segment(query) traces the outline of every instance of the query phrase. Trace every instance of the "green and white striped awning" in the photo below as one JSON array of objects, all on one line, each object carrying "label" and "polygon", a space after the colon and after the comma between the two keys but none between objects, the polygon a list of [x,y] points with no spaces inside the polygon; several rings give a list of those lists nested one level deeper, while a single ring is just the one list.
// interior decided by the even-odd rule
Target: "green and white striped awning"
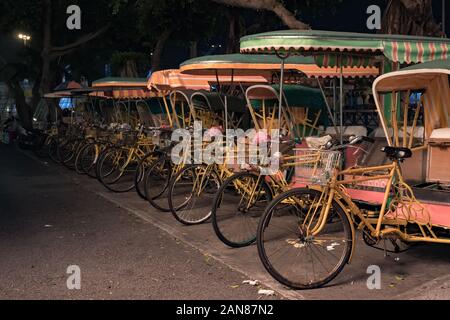
[{"label": "green and white striped awning", "polygon": [[241,53],[262,53],[271,54],[278,53],[309,54],[320,55],[316,59],[319,64],[325,66],[339,65],[339,60],[344,65],[361,66],[370,65],[370,59],[379,56],[384,56],[393,62],[408,63],[417,63],[450,58],[450,39],[408,36],[352,33],[307,30],[303,31],[297,30],[285,30],[246,36],[241,39]]},{"label": "green and white striped awning", "polygon": [[365,56],[361,56],[344,53],[339,54],[331,53],[325,53],[321,54],[317,54],[314,56],[316,64],[321,67],[338,67],[342,65],[344,67],[348,66],[355,67],[362,67],[367,68],[376,65],[377,59],[373,57]]}]

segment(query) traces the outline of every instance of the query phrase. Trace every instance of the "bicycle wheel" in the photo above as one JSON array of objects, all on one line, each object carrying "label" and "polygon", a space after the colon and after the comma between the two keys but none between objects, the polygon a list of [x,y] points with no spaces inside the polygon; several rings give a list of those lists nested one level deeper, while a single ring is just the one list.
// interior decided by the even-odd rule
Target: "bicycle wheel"
[{"label": "bicycle wheel", "polygon": [[66,161],[68,157],[70,157],[71,144],[71,140],[63,140],[58,143],[56,151],[57,157],[60,163],[63,164],[65,160]]},{"label": "bicycle wheel", "polygon": [[[282,194],[272,201],[266,209],[258,227],[257,247],[260,258],[267,271],[279,282],[294,289],[312,289],[321,287],[333,280],[342,270],[347,263],[351,254],[353,244],[352,229],[347,216],[340,206],[333,200],[328,216],[323,215],[327,201],[320,191],[303,188],[301,189],[294,189]],[[318,234],[312,235],[312,230],[323,222],[323,218],[327,218],[322,229]]]},{"label": "bicycle wheel", "polygon": [[173,177],[170,183],[168,197],[170,210],[176,219],[180,222],[186,225],[194,225],[202,223],[209,219],[211,215],[211,204],[217,191],[220,187],[220,180],[214,169],[210,166],[203,164],[199,165],[192,165],[186,167]]},{"label": "bicycle wheel", "polygon": [[53,137],[49,139],[48,144],[48,153],[49,157],[54,163],[59,164],[60,162],[57,152],[58,146],[59,143],[57,138]]},{"label": "bicycle wheel", "polygon": [[69,169],[73,169],[77,151],[81,141],[77,139],[71,139],[66,141],[59,145],[58,146],[57,151],[58,157],[63,165]]},{"label": "bicycle wheel", "polygon": [[130,160],[129,150],[126,148],[112,148],[102,158],[99,164],[98,177],[100,181],[107,189],[116,193],[123,193],[131,191],[134,187],[134,176],[137,166],[137,161],[133,159]]},{"label": "bicycle wheel", "polygon": [[[101,183],[100,178],[100,163],[102,163],[102,159],[112,150],[116,147],[110,146],[109,146],[104,149],[105,150],[100,151],[100,153],[98,157],[98,160],[96,161],[94,170],[95,174],[95,178]],[[111,169],[111,172],[109,173],[110,175],[113,171],[112,167]],[[107,175],[109,174],[107,173],[103,173]]]},{"label": "bicycle wheel", "polygon": [[170,210],[168,203],[168,187],[171,179],[172,173],[172,164],[170,160],[164,157],[153,164],[147,171],[145,176],[144,187],[145,196],[150,205],[159,210],[165,212],[169,212]]},{"label": "bicycle wheel", "polygon": [[68,168],[72,170],[75,170],[76,162],[77,157],[81,149],[87,144],[89,144],[90,143],[86,140],[82,139],[79,139],[75,141],[73,150],[73,154],[72,156],[64,165]]},{"label": "bicycle wheel", "polygon": [[81,164],[82,154],[83,154],[85,149],[90,145],[88,144],[86,145],[84,145],[79,151],[76,156],[75,163],[75,169],[76,173],[83,175],[87,173],[81,168]]},{"label": "bicycle wheel", "polygon": [[83,146],[78,153],[75,162],[75,168],[77,173],[82,174],[86,174],[91,177],[95,177],[95,169],[96,161],[98,160],[98,156],[100,152],[100,148],[99,144],[95,142],[91,142]]},{"label": "bicycle wheel", "polygon": [[259,220],[263,213],[266,206],[270,203],[272,196],[271,189],[265,181],[263,176],[247,172],[240,172],[227,179],[221,186],[214,199],[212,209],[212,222],[214,230],[219,239],[227,245],[234,248],[245,247],[255,242],[256,238],[257,228]]},{"label": "bicycle wheel", "polygon": [[140,160],[136,170],[134,180],[135,188],[137,193],[142,199],[147,200],[145,193],[145,181],[146,171],[159,159],[163,156],[163,153],[159,151],[153,151],[144,156],[144,158]]}]

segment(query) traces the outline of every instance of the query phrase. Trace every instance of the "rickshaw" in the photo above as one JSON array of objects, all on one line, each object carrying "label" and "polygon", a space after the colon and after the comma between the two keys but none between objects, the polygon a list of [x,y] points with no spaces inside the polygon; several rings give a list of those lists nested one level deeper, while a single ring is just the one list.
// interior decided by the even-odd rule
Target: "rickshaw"
[{"label": "rickshaw", "polygon": [[[424,97],[438,97],[448,91],[448,71],[439,71],[429,78],[423,78],[420,63],[409,70],[389,73],[378,78],[373,85],[375,101],[382,120],[382,126],[386,137],[392,137],[381,150],[388,162],[380,165],[356,167],[339,170],[341,150],[365,138],[356,136],[347,143],[328,145],[322,150],[303,150],[304,160],[296,166],[299,188],[285,192],[272,201],[266,209],[258,227],[257,245],[260,258],[267,271],[280,282],[295,289],[310,289],[324,286],[335,278],[351,259],[355,245],[355,230],[361,230],[365,243],[371,246],[391,244],[396,252],[401,251],[401,246],[416,242],[449,243],[448,225],[437,222],[430,205],[418,200],[415,191],[406,181],[402,172],[403,166],[411,160],[416,142],[413,134],[421,109],[416,107],[409,118],[408,93],[403,100],[399,100],[399,91],[421,90]],[[316,31],[304,32],[284,31],[247,37],[241,43],[243,51],[288,53],[307,52],[325,49],[343,59],[345,50],[362,58],[383,56],[395,63],[421,62],[447,56],[449,41],[445,39],[419,37],[330,33]],[[374,186],[375,181],[382,191],[376,202],[368,198],[360,202],[350,190],[362,185]],[[438,90],[432,85],[434,77],[445,80]],[[393,119],[391,133],[387,128],[386,119]],[[396,94],[384,95],[379,94],[390,90]],[[447,125],[438,119],[438,126]],[[428,105],[434,109],[433,102]]]},{"label": "rickshaw", "polygon": [[40,143],[39,141],[33,150],[38,157],[49,157],[54,163],[59,163],[57,153],[58,137],[63,134],[61,126],[60,115],[56,106],[63,98],[69,101],[73,100],[71,90],[82,87],[77,83],[72,81],[59,85],[53,92],[45,94],[43,98],[39,102],[33,116],[33,129],[41,132]]},{"label": "rickshaw", "polygon": [[[189,130],[193,133],[195,123],[201,123],[209,130],[216,130],[222,132],[225,123],[235,127],[238,121],[229,114],[224,113],[224,101],[227,100],[227,104],[234,114],[243,114],[245,110],[245,102],[238,100],[234,100],[230,97],[224,96],[216,92],[177,90],[171,93],[170,99],[172,107],[176,112],[179,125]],[[171,153],[167,152],[165,156],[161,158],[159,162],[147,172],[146,176],[145,189],[147,200],[156,208],[163,211],[172,211],[178,219],[177,213],[180,206],[176,205],[176,198],[184,198],[182,207],[186,207],[186,203],[185,193],[179,193],[193,182],[190,173],[193,169],[199,172],[199,168],[192,166],[185,168],[188,159],[180,160],[179,163],[172,163],[171,157]],[[180,158],[193,154],[196,146],[191,144],[187,149],[187,154],[180,154]],[[206,197],[198,197],[203,203]],[[200,149],[204,146],[200,141]],[[184,186],[179,190],[180,185]],[[199,205],[198,200],[195,205]]]},{"label": "rickshaw", "polygon": [[147,79],[107,78],[94,82],[92,95],[110,100],[113,105],[112,119],[115,123],[112,129],[117,129],[116,141],[114,145],[110,145],[106,148],[101,148],[101,141],[91,145],[90,151],[86,150],[86,154],[91,154],[92,163],[90,167],[95,169],[97,179],[110,191],[121,193],[131,191],[135,186],[135,173],[139,162],[144,156],[153,151],[157,146],[152,135],[162,124],[162,118],[153,115],[149,101],[162,98],[158,92],[147,90]]},{"label": "rickshaw", "polygon": [[[236,83],[267,83],[265,77],[244,75],[235,77],[226,76],[196,75],[183,74],[178,70],[167,70],[154,73],[149,81],[149,87],[169,92],[174,128],[193,129],[195,121],[199,121],[208,129],[214,128],[219,131],[229,126],[235,128],[239,126],[245,118],[245,103],[237,97],[209,91],[212,85]],[[168,186],[174,176],[186,178],[188,169],[182,170],[186,164],[182,161],[177,165],[172,165],[170,159],[169,148],[155,165],[146,173],[145,186],[146,199],[156,208],[163,211],[177,212],[175,202],[168,203],[167,191],[171,190]],[[182,179],[185,184],[186,179]]]},{"label": "rickshaw", "polygon": [[[207,81],[187,76],[181,76],[178,70],[171,69],[156,72],[148,79],[147,86],[149,90],[157,92],[164,96],[162,100],[165,108],[166,117],[170,123],[169,129],[188,128],[193,121],[190,110],[190,101],[189,97],[193,90],[209,90],[210,86]],[[164,147],[147,154],[141,160],[135,175],[135,184],[137,192],[141,198],[148,201],[151,205],[159,210],[168,211],[167,204],[167,199],[165,195],[170,178],[172,174],[172,170],[178,170],[175,168],[167,168],[170,155],[171,145],[169,144]]]},{"label": "rickshaw", "polygon": [[[249,128],[249,114],[245,101],[242,96],[246,93],[242,91],[250,85],[269,83],[274,75],[271,70],[276,68],[274,59],[269,58],[263,61],[254,58],[250,66],[248,57],[237,54],[233,55],[207,56],[189,60],[180,65],[180,69],[183,74],[202,79],[209,79],[210,83],[214,85],[219,93],[211,93],[207,94],[200,92],[193,93],[191,97],[191,105],[195,115],[198,107],[202,102],[208,106],[208,114],[213,108],[215,114],[220,116],[210,121],[202,119],[203,124],[207,129],[214,128],[221,134],[227,129]],[[202,163],[188,166],[179,171],[171,180],[168,190],[168,195],[170,211],[179,222],[188,225],[198,224],[208,220],[211,215],[211,203],[218,187],[229,177],[235,173],[235,168],[214,163]],[[236,157],[234,150],[224,144],[225,158]]]},{"label": "rickshaw", "polygon": [[[264,209],[275,195],[290,188],[294,177],[293,172],[296,156],[293,152],[294,146],[303,143],[303,139],[318,135],[320,127],[326,125],[326,118],[320,115],[325,114],[326,104],[323,96],[320,90],[298,85],[286,85],[283,92],[284,108],[279,112],[278,86],[255,85],[248,88],[246,92],[247,105],[250,112],[256,135],[260,140],[257,146],[267,145],[271,161],[279,161],[282,157],[282,164],[275,170],[268,173],[260,169],[268,164],[261,163],[248,166],[242,171],[238,170],[226,180],[216,194],[212,207],[212,221],[213,227],[219,239],[227,245],[236,248],[247,246],[256,241],[256,231],[259,219]],[[272,135],[273,130],[278,130],[281,139],[278,151],[269,149],[273,146]]]},{"label": "rickshaw", "polygon": [[[240,168],[228,175],[216,195],[212,210],[212,221],[216,233],[223,242],[232,247],[240,247],[245,246],[255,241],[258,218],[271,197],[280,190],[286,190],[292,177],[292,164],[296,156],[292,154],[293,142],[300,142],[307,137],[317,135],[319,130],[319,122],[325,125],[326,109],[332,120],[331,110],[324,98],[323,88],[319,85],[316,89],[291,84],[298,84],[303,78],[331,78],[341,74],[336,68],[319,67],[312,57],[293,56],[287,59],[285,65],[286,74],[283,81],[286,85],[283,90],[284,108],[280,108],[279,86],[271,86],[259,84],[248,87],[238,86],[246,97],[248,109],[253,126],[257,131],[268,130],[279,128],[290,143],[283,143],[284,161],[292,163],[284,166],[285,174],[279,172],[276,178],[264,177],[257,172],[248,172],[249,168],[242,173]],[[263,76],[271,83],[280,81],[280,61],[277,57],[270,55],[250,55],[234,54],[232,55],[208,56],[190,60],[182,64],[180,69],[184,72],[201,76],[208,75],[235,77],[244,75]],[[343,73],[344,77],[373,77],[379,74],[378,68],[372,67],[346,67]],[[189,221],[189,215],[197,212],[186,210],[177,213],[184,216],[182,220]]]},{"label": "rickshaw", "polygon": [[96,167],[101,154],[108,149],[117,144],[124,142],[124,132],[131,131],[130,119],[128,109],[133,109],[135,115],[139,115],[139,121],[146,125],[149,117],[148,112],[148,106],[146,102],[138,98],[144,99],[146,94],[136,90],[137,83],[127,88],[117,80],[112,81],[110,77],[109,82],[104,80],[98,81],[91,87],[74,90],[73,93],[84,95],[90,99],[94,117],[94,121],[93,125],[86,129],[85,135],[89,138],[83,147],[78,152],[75,162],[75,168],[78,174],[86,174],[93,178],[97,178],[97,172]]},{"label": "rickshaw", "polygon": [[[215,194],[223,181],[234,173],[233,169],[223,164],[212,162],[208,159],[203,159],[202,163],[197,163],[186,166],[177,172],[172,178],[168,187],[168,202],[170,210],[176,219],[183,224],[190,225],[198,224],[208,220],[211,214],[211,203]],[[207,113],[213,114],[216,116],[197,119],[206,127],[197,146],[194,144],[190,150],[203,149],[200,151],[206,150],[211,147],[211,156],[216,150],[220,149],[224,151],[224,155],[215,155],[218,157],[222,156],[227,157],[234,153],[223,140],[215,141],[215,137],[221,137],[225,131],[224,128],[234,129],[246,125],[246,107],[245,100],[238,97],[222,94],[215,92],[194,92],[191,97],[191,102],[194,112],[199,113],[195,110],[202,109],[206,106]]]},{"label": "rickshaw", "polygon": [[[46,154],[55,162],[60,163],[70,169],[74,169],[74,165],[77,152],[82,146],[84,140],[90,138],[86,131],[98,120],[96,112],[93,107],[93,101],[89,99],[84,95],[75,91],[82,89],[80,85],[72,81],[67,83],[62,84],[56,88],[54,92],[45,95],[39,106],[35,118],[37,122],[43,120],[48,121],[49,117],[53,114],[55,118],[53,124],[49,123],[50,128],[47,132],[47,136],[37,154],[41,156]],[[52,114],[50,107],[57,103],[63,110],[62,115],[59,116],[57,107]]]}]

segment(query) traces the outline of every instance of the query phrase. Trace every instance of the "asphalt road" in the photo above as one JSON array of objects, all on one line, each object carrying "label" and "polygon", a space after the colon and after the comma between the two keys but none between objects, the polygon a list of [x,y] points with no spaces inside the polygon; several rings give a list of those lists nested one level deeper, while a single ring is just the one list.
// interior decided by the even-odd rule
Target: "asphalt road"
[{"label": "asphalt road", "polygon": [[[61,172],[62,168],[39,163],[11,147],[0,144],[0,299],[218,299],[260,299],[258,288],[241,284],[246,277],[207,255],[181,242],[155,226],[140,219],[74,182]],[[80,266],[81,275],[81,290],[68,290],[67,285],[67,268],[72,265]]]}]

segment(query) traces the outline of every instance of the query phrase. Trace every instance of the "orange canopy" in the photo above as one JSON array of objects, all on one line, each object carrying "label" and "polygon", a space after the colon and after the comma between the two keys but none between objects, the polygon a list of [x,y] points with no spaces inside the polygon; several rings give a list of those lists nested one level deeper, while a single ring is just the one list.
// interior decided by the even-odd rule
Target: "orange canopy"
[{"label": "orange canopy", "polygon": [[90,94],[92,96],[115,99],[147,99],[157,97],[162,95],[155,91],[149,90],[147,87],[147,83],[145,78],[106,78],[95,81],[91,87],[99,89],[98,91],[95,91]]},{"label": "orange canopy", "polygon": [[145,89],[124,89],[126,90],[119,89],[121,90],[102,91],[98,91],[90,93],[91,96],[104,98],[117,99],[147,99],[162,96],[156,92]]},{"label": "orange canopy", "polygon": [[148,82],[147,87],[150,89],[155,89],[159,91],[167,91],[175,89],[180,90],[205,90],[209,91],[212,84],[217,84],[218,82],[222,84],[231,83],[242,83],[257,84],[268,83],[269,73],[267,77],[263,75],[241,75],[236,77],[229,75],[225,76],[221,75],[216,76],[214,75],[195,75],[183,74],[180,70],[174,69],[166,70],[154,72]]}]

